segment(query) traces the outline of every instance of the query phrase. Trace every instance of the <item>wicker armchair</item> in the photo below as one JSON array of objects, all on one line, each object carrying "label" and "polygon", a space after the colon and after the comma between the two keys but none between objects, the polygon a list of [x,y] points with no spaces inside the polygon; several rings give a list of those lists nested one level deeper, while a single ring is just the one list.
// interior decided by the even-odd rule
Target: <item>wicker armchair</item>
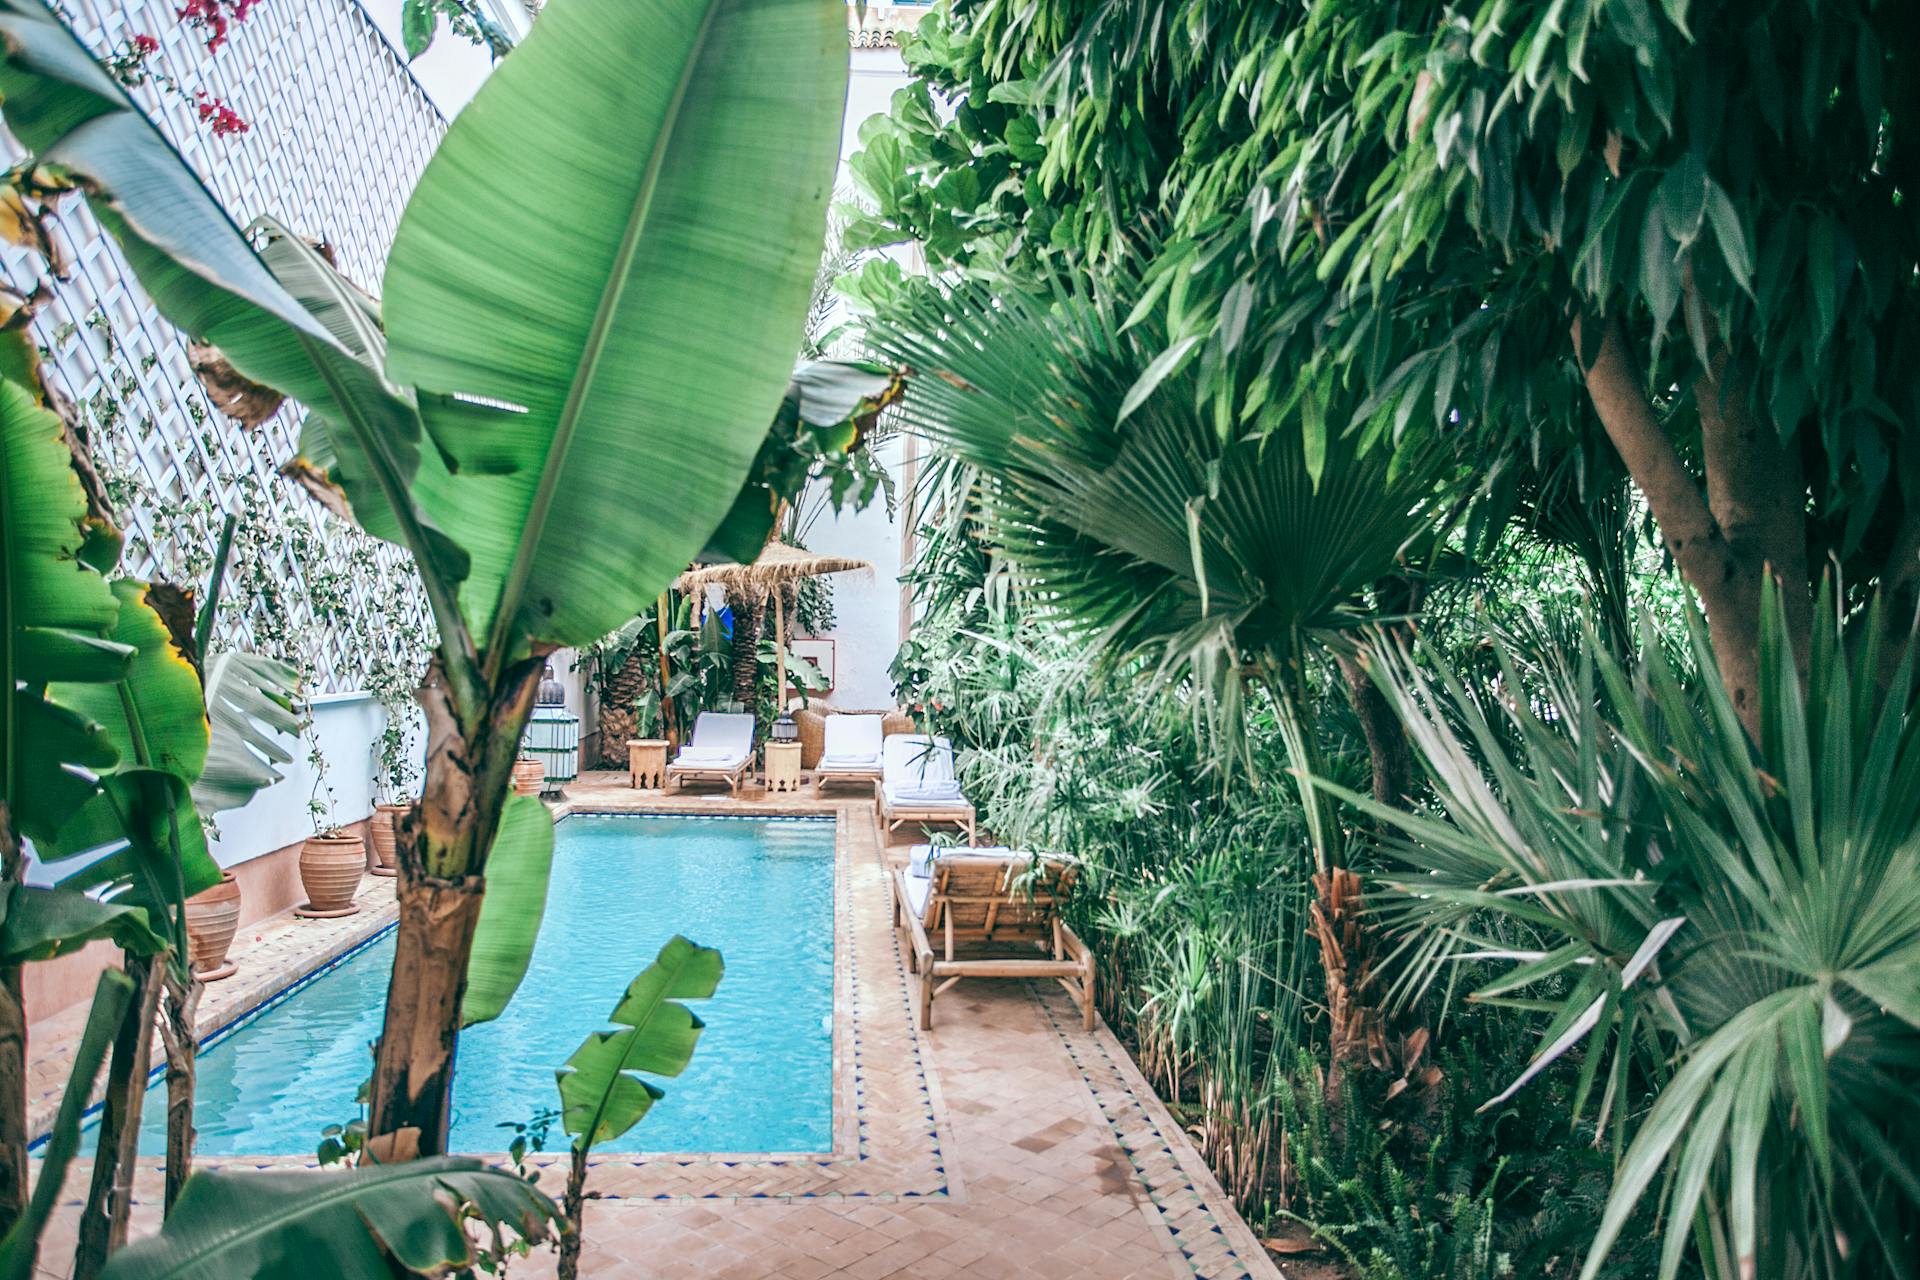
[{"label": "wicker armchair", "polygon": [[802,770],[811,770],[817,767],[824,745],[826,717],[833,714],[879,715],[883,717],[883,736],[915,732],[915,726],[911,717],[898,709],[850,709],[834,707],[816,700],[810,706],[793,709],[790,713],[799,731]]}]

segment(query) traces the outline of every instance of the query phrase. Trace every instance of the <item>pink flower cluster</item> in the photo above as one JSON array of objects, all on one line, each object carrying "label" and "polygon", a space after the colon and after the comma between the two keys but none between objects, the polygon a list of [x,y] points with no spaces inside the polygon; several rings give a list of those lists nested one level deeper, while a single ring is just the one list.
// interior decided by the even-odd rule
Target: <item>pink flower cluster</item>
[{"label": "pink flower cluster", "polygon": [[184,0],[183,7],[177,10],[178,17],[189,25],[203,28],[207,33],[205,39],[208,51],[216,52],[227,39],[231,23],[243,22],[260,0]]},{"label": "pink flower cluster", "polygon": [[249,132],[250,124],[221,99],[202,92],[195,95],[196,110],[202,122],[208,124],[214,137],[223,137]]}]

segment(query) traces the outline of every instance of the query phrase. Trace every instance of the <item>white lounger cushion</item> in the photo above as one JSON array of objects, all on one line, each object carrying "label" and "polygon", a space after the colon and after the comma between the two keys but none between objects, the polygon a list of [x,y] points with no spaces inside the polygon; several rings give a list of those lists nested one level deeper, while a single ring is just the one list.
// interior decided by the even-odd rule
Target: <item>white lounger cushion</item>
[{"label": "white lounger cushion", "polygon": [[898,734],[884,739],[883,791],[889,804],[897,806],[928,808],[970,808],[954,776],[953,750],[948,738],[916,734]]},{"label": "white lounger cushion", "polygon": [[754,720],[752,714],[705,712],[697,718],[692,741],[673,760],[673,767],[701,770],[731,768],[744,762],[751,755]]},{"label": "white lounger cushion", "polygon": [[927,905],[932,889],[932,881],[930,876],[909,875],[903,878],[908,905],[911,914],[917,918],[924,919]]},{"label": "white lounger cushion", "polygon": [[821,766],[879,768],[883,743],[883,720],[881,716],[834,714],[825,719]]},{"label": "white lounger cushion", "polygon": [[907,874],[902,877],[910,910],[917,917],[924,919],[933,884],[932,875],[935,866],[944,853],[970,858],[1001,857],[1012,863],[1018,857],[1009,846],[989,846],[978,848],[938,848],[929,844],[914,845],[910,850]]}]

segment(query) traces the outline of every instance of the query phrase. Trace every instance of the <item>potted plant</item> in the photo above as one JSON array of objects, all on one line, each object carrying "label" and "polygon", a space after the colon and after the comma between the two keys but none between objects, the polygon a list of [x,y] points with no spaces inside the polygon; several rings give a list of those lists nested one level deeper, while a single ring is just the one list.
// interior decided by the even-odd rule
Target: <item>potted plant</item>
[{"label": "potted plant", "polygon": [[511,778],[512,789],[517,795],[538,797],[545,785],[545,766],[543,762],[523,752],[512,765]]},{"label": "potted plant", "polygon": [[309,761],[315,772],[315,791],[308,805],[316,830],[304,843],[298,865],[307,900],[294,914],[307,918],[339,918],[357,913],[360,909],[355,899],[367,865],[367,843],[336,824],[332,810],[331,790],[326,781],[327,764],[316,742],[310,744]]},{"label": "potted plant", "polygon": [[184,905],[185,922],[189,940],[190,965],[195,978],[202,982],[214,982],[230,977],[237,971],[237,966],[228,960],[228,953],[238,928],[242,893],[235,877],[230,871],[223,871],[220,883],[187,899]]},{"label": "potted plant", "polygon": [[380,797],[369,823],[367,842],[370,875],[386,877],[396,876],[397,817],[411,807],[418,774],[411,757],[407,715],[410,703],[404,679],[383,681],[376,671],[376,682],[381,688],[380,701],[384,715],[384,727],[376,743],[376,794]]}]

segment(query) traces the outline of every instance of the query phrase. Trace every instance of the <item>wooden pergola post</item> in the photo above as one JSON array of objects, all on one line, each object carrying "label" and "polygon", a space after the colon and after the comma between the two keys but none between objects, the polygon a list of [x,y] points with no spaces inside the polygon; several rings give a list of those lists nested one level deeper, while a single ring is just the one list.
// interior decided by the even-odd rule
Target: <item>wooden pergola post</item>
[{"label": "wooden pergola post", "polygon": [[657,603],[656,616],[661,687],[661,711],[662,727],[671,749],[678,747],[670,686],[671,673],[667,645],[669,630],[668,614],[671,607],[671,589],[661,591]]}]

